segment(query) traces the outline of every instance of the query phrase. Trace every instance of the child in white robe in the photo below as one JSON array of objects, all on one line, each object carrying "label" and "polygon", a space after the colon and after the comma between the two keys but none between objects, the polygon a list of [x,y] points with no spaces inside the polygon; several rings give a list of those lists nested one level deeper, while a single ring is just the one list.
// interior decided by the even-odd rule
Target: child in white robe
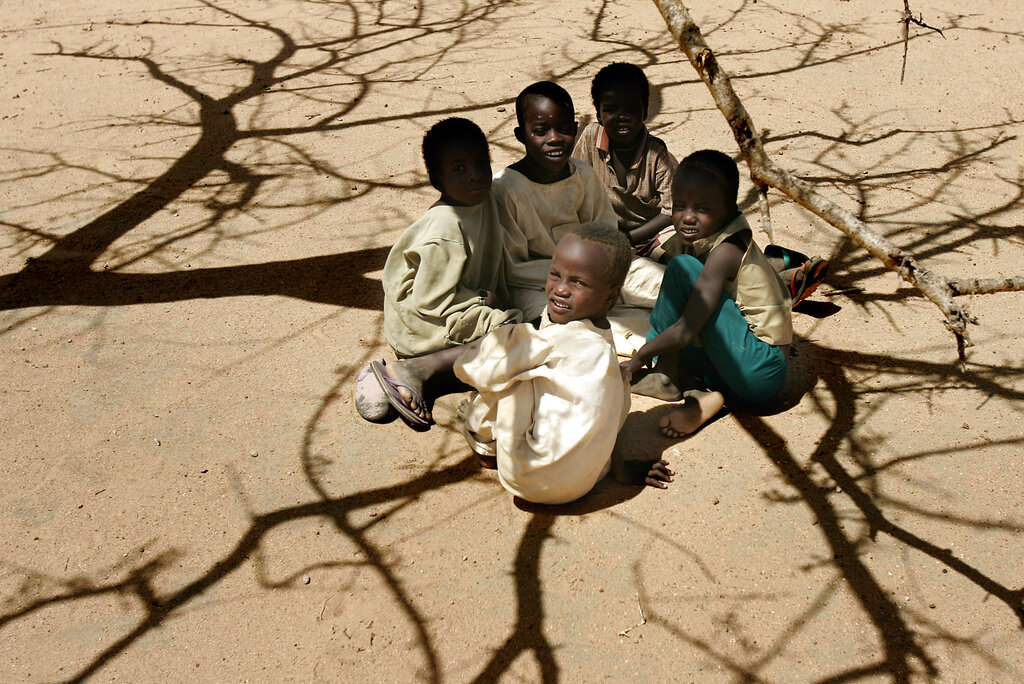
[{"label": "child in white robe", "polygon": [[[629,388],[620,371],[606,314],[617,298],[631,260],[628,241],[615,227],[585,223],[558,241],[545,283],[547,304],[540,330],[527,323],[504,327],[467,346],[453,367],[457,376],[478,391],[459,411],[459,424],[473,451],[485,458],[494,458],[501,483],[509,491],[527,501],[545,504],[567,503],[584,495],[611,469],[614,444],[630,407]],[[638,462],[639,468],[616,464],[617,479],[664,488],[673,475],[665,461]]]}]

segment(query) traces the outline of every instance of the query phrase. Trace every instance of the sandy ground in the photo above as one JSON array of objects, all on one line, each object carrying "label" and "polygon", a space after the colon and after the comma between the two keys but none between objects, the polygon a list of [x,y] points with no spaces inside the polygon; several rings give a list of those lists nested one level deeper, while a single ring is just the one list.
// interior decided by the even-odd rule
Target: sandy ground
[{"label": "sandy ground", "polygon": [[[418,159],[422,131],[444,116],[466,115],[488,132],[496,169],[518,158],[511,99],[530,81],[553,77],[574,95],[581,121],[592,119],[588,81],[613,59],[641,63],[654,85],[650,126],[679,157],[700,146],[735,150],[724,121],[647,1],[379,2],[317,0],[210,4],[94,1],[85,4],[4,2],[0,49],[0,345],[0,681],[659,681],[736,682],[883,681],[1012,682],[1024,680],[1023,340],[1021,295],[993,295],[965,301],[978,320],[964,373],[936,309],[833,229],[775,197],[776,239],[832,259],[829,288],[861,287],[862,294],[814,299],[794,321],[798,334],[786,409],[770,416],[727,415],[686,441],[668,441],[651,430],[666,405],[637,399],[620,444],[639,458],[665,454],[680,475],[667,492],[604,484],[576,505],[550,509],[519,504],[474,463],[451,424],[458,393],[439,398],[430,432],[362,422],[351,404],[354,375],[368,360],[389,355],[381,336],[380,270],[391,242],[435,200]],[[946,276],[998,276],[1022,272],[1024,204],[1024,7],[1015,0],[911,3],[945,38],[914,28],[903,86],[898,0],[730,0],[690,4],[777,159]]]}]

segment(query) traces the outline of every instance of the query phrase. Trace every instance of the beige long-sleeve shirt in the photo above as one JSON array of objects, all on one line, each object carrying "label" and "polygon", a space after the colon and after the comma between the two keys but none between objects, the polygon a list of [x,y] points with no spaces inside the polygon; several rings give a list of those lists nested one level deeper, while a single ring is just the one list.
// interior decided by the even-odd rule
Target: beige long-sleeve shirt
[{"label": "beige long-sleeve shirt", "polygon": [[385,338],[400,357],[417,356],[472,341],[503,324],[522,321],[522,315],[517,309],[504,310],[486,306],[481,291],[495,292],[507,303],[508,297],[504,281],[504,253],[501,233],[493,199],[489,199],[475,207],[434,206],[407,229],[391,249],[383,271]]},{"label": "beige long-sleeve shirt", "polygon": [[563,236],[582,223],[598,222],[615,227],[617,220],[601,182],[591,166],[570,158],[571,174],[566,179],[549,184],[535,183],[514,169],[506,168],[495,175],[492,191],[496,202],[507,254],[507,278],[513,306],[523,312],[526,321],[539,317],[546,305],[544,289],[556,245]]}]

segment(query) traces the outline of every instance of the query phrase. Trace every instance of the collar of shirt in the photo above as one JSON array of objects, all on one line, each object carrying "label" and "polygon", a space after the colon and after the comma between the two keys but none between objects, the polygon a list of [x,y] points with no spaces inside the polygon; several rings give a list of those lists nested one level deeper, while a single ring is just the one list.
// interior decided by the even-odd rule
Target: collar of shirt
[{"label": "collar of shirt", "polygon": [[[606,158],[611,153],[611,144],[610,139],[603,125],[597,123],[597,129],[595,137],[595,146],[602,154],[602,158]],[[640,143],[637,149],[643,151],[647,143],[648,133],[645,125],[641,131],[641,136]],[[629,170],[634,170],[640,167],[643,157],[643,153],[637,155],[636,161]]]}]

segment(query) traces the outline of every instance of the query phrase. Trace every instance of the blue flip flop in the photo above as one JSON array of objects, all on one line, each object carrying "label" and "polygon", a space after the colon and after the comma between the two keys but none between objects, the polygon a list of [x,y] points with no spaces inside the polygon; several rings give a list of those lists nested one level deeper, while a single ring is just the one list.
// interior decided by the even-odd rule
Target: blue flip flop
[{"label": "blue flip flop", "polygon": [[415,428],[421,428],[429,426],[431,422],[423,418],[414,412],[411,407],[402,397],[397,388],[402,387],[409,391],[420,406],[426,406],[420,394],[403,382],[384,374],[384,364],[380,361],[373,361],[370,365],[371,370],[385,394],[389,403],[402,418],[411,426]]}]

